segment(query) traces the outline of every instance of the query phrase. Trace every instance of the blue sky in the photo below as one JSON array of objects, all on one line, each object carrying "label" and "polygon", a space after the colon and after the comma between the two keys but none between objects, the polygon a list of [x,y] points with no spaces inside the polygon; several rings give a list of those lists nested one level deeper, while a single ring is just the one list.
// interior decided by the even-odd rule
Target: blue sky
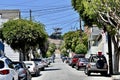
[{"label": "blue sky", "polygon": [[31,8],[32,14],[32,19],[42,23],[45,25],[46,31],[49,35],[53,33],[54,31],[53,29],[57,27],[62,28],[61,33],[62,31],[62,35],[63,34],[69,31],[79,29],[79,16],[77,12],[73,10],[72,6],[71,5],[71,0],[1,0],[0,5],[0,9],[20,9],[21,13],[21,16],[24,18],[29,19],[30,12],[29,14],[29,12]]}]

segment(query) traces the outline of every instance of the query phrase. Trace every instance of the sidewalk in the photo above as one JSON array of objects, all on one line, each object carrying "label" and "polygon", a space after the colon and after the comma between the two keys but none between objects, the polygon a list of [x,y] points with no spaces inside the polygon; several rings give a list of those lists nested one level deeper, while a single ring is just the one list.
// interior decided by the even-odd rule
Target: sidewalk
[{"label": "sidewalk", "polygon": [[120,80],[120,73],[112,75],[112,80]]},{"label": "sidewalk", "polygon": [[112,78],[112,80],[120,80],[120,75],[113,75]]}]

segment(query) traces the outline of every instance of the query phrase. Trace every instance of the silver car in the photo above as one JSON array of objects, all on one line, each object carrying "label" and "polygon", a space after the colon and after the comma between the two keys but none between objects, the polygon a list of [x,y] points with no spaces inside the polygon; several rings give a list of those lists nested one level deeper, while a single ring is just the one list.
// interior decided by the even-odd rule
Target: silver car
[{"label": "silver car", "polygon": [[99,55],[95,54],[97,55],[92,55],[90,56],[88,64],[86,66],[85,71],[85,75],[86,73],[89,77],[90,73],[101,73],[101,75],[107,75],[108,71],[108,65],[106,59],[104,55]]},{"label": "silver car", "polygon": [[42,60],[43,59],[30,59],[33,61],[38,65],[39,70],[40,70],[44,71],[44,67],[45,68],[43,63]]},{"label": "silver car", "polygon": [[26,66],[24,62],[22,62],[14,61],[13,63],[15,67],[15,68],[18,72],[19,80],[31,80],[32,77],[30,72]]},{"label": "silver car", "polygon": [[34,61],[25,61],[23,62],[27,65],[26,66],[30,72],[32,76],[34,74],[36,76],[38,76],[40,73],[40,71],[38,67],[38,63],[37,65]]}]

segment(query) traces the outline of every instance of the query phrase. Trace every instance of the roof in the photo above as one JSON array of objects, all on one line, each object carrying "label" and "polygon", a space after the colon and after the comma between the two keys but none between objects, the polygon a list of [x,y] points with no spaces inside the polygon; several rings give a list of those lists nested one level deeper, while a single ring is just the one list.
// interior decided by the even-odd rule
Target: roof
[{"label": "roof", "polygon": [[18,9],[9,10],[5,9],[7,10],[0,10],[0,14],[2,19],[13,19],[18,18],[19,20],[20,16],[20,10]]}]

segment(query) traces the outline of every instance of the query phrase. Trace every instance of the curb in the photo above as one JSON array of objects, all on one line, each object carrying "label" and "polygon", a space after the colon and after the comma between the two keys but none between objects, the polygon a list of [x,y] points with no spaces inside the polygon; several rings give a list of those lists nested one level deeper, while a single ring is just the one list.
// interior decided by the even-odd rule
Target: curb
[{"label": "curb", "polygon": [[112,75],[112,80],[120,80],[120,75],[114,75],[113,77]]}]

